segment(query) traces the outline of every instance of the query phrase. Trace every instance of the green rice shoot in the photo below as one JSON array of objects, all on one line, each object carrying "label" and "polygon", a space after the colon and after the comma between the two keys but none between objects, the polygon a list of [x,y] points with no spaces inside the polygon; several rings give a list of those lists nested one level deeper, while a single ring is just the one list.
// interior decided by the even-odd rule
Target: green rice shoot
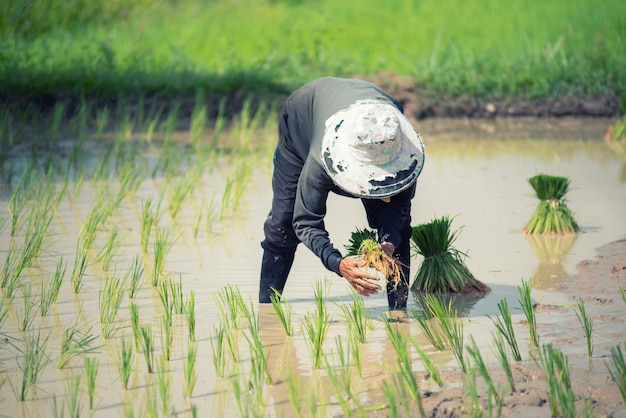
[{"label": "green rice shoot", "polygon": [[571,212],[567,206],[564,198],[569,188],[570,180],[565,177],[539,174],[532,177],[528,180],[540,201],[531,218],[523,230],[527,234],[565,234],[578,232],[580,229]]},{"label": "green rice shoot", "polygon": [[428,222],[413,227],[411,241],[414,252],[424,257],[423,261],[416,273],[410,289],[415,292],[427,292],[444,293],[449,292],[466,293],[489,292],[490,288],[475,278],[464,262],[466,254],[453,247],[459,231],[451,232],[451,218],[446,215]]}]

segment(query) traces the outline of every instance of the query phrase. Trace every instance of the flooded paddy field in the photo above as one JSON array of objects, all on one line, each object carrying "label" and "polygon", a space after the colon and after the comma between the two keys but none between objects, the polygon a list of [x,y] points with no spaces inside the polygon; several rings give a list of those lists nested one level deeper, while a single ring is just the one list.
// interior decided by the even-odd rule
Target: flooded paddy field
[{"label": "flooded paddy field", "polygon": [[[426,164],[418,183],[412,214],[414,225],[448,214],[453,218],[453,228],[462,228],[454,247],[468,254],[466,265],[492,291],[480,297],[453,300],[463,331],[465,373],[452,349],[436,349],[413,315],[422,308],[419,299],[411,296],[406,312],[389,312],[384,293],[363,299],[368,319],[364,342],[353,343],[348,313],[359,306],[346,281],[330,272],[304,247],[299,248],[282,304],[293,330],[289,336],[273,305],[257,305],[263,222],[269,208],[273,130],[260,133],[262,146],[253,149],[238,136],[225,141],[239,144],[228,152],[216,153],[203,141],[130,141],[85,138],[61,140],[48,147],[26,143],[14,147],[4,158],[0,196],[0,267],[1,273],[0,414],[4,416],[336,416],[420,416],[420,403],[426,416],[497,415],[550,416],[554,402],[539,359],[547,346],[557,348],[570,362],[575,410],[605,417],[626,408],[610,375],[611,349],[626,342],[625,303],[619,291],[626,283],[615,276],[625,247],[614,242],[626,239],[626,159],[609,148],[601,138],[610,121],[588,120],[447,121],[439,120],[416,123],[426,142]],[[567,202],[582,230],[578,234],[554,237],[528,237],[521,232],[539,202],[527,180],[539,172],[571,179]],[[330,196],[326,225],[335,244],[342,250],[355,227],[367,227],[360,201]],[[500,301],[507,300],[521,360],[509,359],[517,387],[512,390],[494,344]],[[536,315],[540,347],[533,347],[519,289],[528,280]],[[580,296],[593,323],[593,354],[589,357],[584,330],[576,313]],[[472,338],[496,387],[494,393],[470,352]],[[315,357],[314,322],[322,314],[325,324],[320,357]],[[49,300],[57,278],[59,295]],[[443,377],[439,385],[432,375],[437,369]],[[603,271],[602,257],[614,264]],[[412,273],[422,261],[415,255]],[[407,349],[398,351],[398,338]]]}]

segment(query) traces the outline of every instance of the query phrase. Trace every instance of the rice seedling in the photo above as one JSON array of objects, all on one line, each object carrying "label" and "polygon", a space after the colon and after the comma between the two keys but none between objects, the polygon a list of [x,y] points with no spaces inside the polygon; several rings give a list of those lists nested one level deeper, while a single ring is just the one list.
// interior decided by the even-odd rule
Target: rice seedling
[{"label": "rice seedling", "polygon": [[447,305],[443,304],[438,298],[433,295],[426,295],[427,307],[431,315],[437,319],[440,328],[443,334],[445,345],[451,349],[463,373],[467,373],[467,369],[464,354],[463,331],[463,322],[458,316],[457,312],[452,306],[452,300]]},{"label": "rice seedling", "polygon": [[65,408],[63,403],[59,403],[57,400],[56,394],[53,394],[52,397],[53,401],[53,405],[52,410],[53,418],[64,418],[65,416]]},{"label": "rice seedling", "polygon": [[155,385],[147,382],[146,387],[146,404],[145,411],[144,415],[146,415],[150,418],[157,418],[161,416],[159,406],[159,401],[158,396],[157,389]]},{"label": "rice seedling", "polygon": [[238,321],[240,317],[246,318],[250,318],[250,313],[238,287],[234,285],[227,285],[214,294],[213,296],[220,312],[221,317],[227,325],[235,329],[239,327]]},{"label": "rice seedling", "polygon": [[440,218],[436,218],[429,222],[412,227],[411,243],[414,253],[421,255],[424,259],[415,275],[411,289],[415,292],[457,292],[464,293],[489,292],[490,288],[475,278],[465,264],[463,257],[467,257],[466,254],[456,249],[453,245],[458,237],[459,231],[450,232],[451,220],[447,215]]},{"label": "rice seedling", "polygon": [[187,355],[183,359],[184,380],[183,381],[183,393],[184,397],[188,399],[191,398],[194,390],[197,379],[197,375],[195,370],[195,366],[197,351],[197,343],[190,342],[187,347]]},{"label": "rice seedling", "polygon": [[348,305],[346,304],[341,304],[340,307],[347,324],[348,332],[353,333],[358,341],[362,344],[366,342],[367,330],[373,328],[372,321],[367,308],[362,298],[352,289],[351,294],[352,303]]},{"label": "rice seedling", "polygon": [[154,251],[154,257],[152,275],[152,286],[157,287],[161,280],[164,270],[165,257],[166,257],[168,251],[170,250],[174,243],[172,239],[172,230],[164,227],[157,227],[155,232]]},{"label": "rice seedling", "polygon": [[2,234],[7,225],[7,222],[8,218],[6,217],[0,217],[0,234]]},{"label": "rice seedling", "polygon": [[401,265],[399,261],[386,253],[379,244],[376,231],[365,228],[363,229],[356,228],[351,234],[348,245],[345,246],[347,251],[346,256],[357,256],[362,258],[365,262],[364,268],[372,268],[379,272],[386,281],[392,281],[395,290],[401,279]]},{"label": "rice seedling", "polygon": [[106,275],[104,288],[101,288],[99,294],[99,305],[100,309],[99,314],[99,318],[102,330],[103,338],[107,339],[111,337],[118,329],[115,324],[117,314],[123,300],[125,284],[122,279],[118,277],[115,275]]},{"label": "rice seedling", "polygon": [[418,310],[412,310],[411,312],[414,319],[416,319],[421,330],[425,336],[435,349],[441,351],[448,349],[448,346],[444,338],[439,319],[434,317],[428,313],[428,317],[424,317]]},{"label": "rice seedling", "polygon": [[124,281],[129,284],[128,289],[128,295],[129,299],[135,299],[136,296],[140,288],[141,288],[144,269],[139,256],[136,254],[131,263],[130,267],[127,271],[127,276]]},{"label": "rice seedling", "polygon": [[325,298],[328,294],[328,290],[321,281],[317,281],[314,290],[314,294],[316,309],[315,313],[306,312],[304,319],[303,326],[309,339],[307,341],[310,347],[313,363],[313,368],[317,369],[321,368],[323,354],[322,347],[330,326],[330,315],[325,306]]},{"label": "rice seedling", "polygon": [[188,331],[189,341],[194,342],[196,341],[196,334],[195,330],[196,328],[195,305],[195,294],[194,290],[191,290],[189,299],[186,305],[186,316]]},{"label": "rice seedling", "polygon": [[475,368],[482,377],[487,385],[488,389],[488,395],[489,399],[491,396],[495,397],[496,401],[501,404],[502,402],[502,398],[498,392],[494,381],[491,376],[478,347],[473,337],[474,336],[470,336],[470,345],[467,346],[467,350],[474,363]]},{"label": "rice seedling", "polygon": [[161,318],[161,343],[163,352],[162,356],[165,360],[170,361],[171,357],[171,351],[173,342],[172,325],[171,319],[169,319],[165,316]]},{"label": "rice seedling", "polygon": [[[605,363],[611,377],[611,378],[616,385],[623,401],[626,405],[626,361],[620,345],[617,345],[611,348],[611,363],[609,364]],[[626,343],[624,343],[624,348],[626,352]]]},{"label": "rice seedling", "polygon": [[476,379],[476,371],[472,370],[470,373],[465,376],[464,382],[464,386],[466,393],[466,397],[464,400],[466,404],[470,404],[464,407],[468,412],[468,416],[475,416],[479,417],[482,416],[481,406],[480,404],[477,384]]},{"label": "rice seedling", "polygon": [[225,373],[226,363],[227,359],[225,349],[226,351],[226,335],[227,331],[222,327],[214,327],[212,337],[209,341],[212,349],[213,359],[212,357],[214,368],[218,377],[224,377]]},{"label": "rice seedling", "polygon": [[46,281],[42,281],[40,300],[40,310],[41,316],[46,316],[48,315],[53,304],[56,303],[64,277],[66,269],[66,265],[62,256],[57,263],[55,272],[51,280]]},{"label": "rice seedling", "polygon": [[112,260],[115,255],[115,251],[121,244],[121,239],[122,239],[119,235],[119,229],[114,226],[109,237],[104,245],[97,254],[95,260],[102,265],[102,271],[107,272],[111,264]]},{"label": "rice seedling", "polygon": [[359,377],[362,377],[363,367],[363,359],[361,353],[361,345],[355,334],[348,334],[348,344],[354,365],[357,371]]},{"label": "rice seedling", "polygon": [[304,415],[301,404],[302,392],[302,383],[299,377],[295,374],[289,371],[284,381],[286,386],[287,392],[287,396],[292,407],[292,410],[295,416],[299,418],[302,418]]},{"label": "rice seedling", "polygon": [[254,386],[257,396],[257,401],[262,405],[262,390],[264,381],[271,385],[273,381],[269,368],[267,360],[268,355],[261,339],[260,324],[258,315],[252,309],[250,319],[248,323],[248,332],[245,336],[248,342],[251,361],[251,373],[252,377],[251,381],[255,383]]},{"label": "rice seedling", "polygon": [[1,328],[8,315],[10,306],[11,304],[11,297],[10,299],[6,292],[0,292],[0,328]]},{"label": "rice seedling", "polygon": [[171,218],[175,219],[184,201],[193,190],[202,173],[199,169],[192,169],[186,173],[182,180],[173,186],[171,196],[169,203],[169,210]]},{"label": "rice seedling", "polygon": [[23,299],[23,309],[21,314],[18,313],[18,323],[20,331],[24,332],[30,329],[37,314],[37,306],[33,303],[32,298],[32,288],[30,283],[22,285]]},{"label": "rice seedling", "polygon": [[153,208],[153,204],[152,197],[148,197],[145,201],[142,202],[142,219],[140,238],[140,242],[143,254],[147,254],[150,241],[151,232],[157,224],[159,218],[158,213],[159,207]]},{"label": "rice seedling", "polygon": [[[347,373],[346,369],[342,368],[338,371],[332,367],[327,357],[324,357],[324,368],[332,388],[333,397],[342,409],[344,416],[356,416],[359,412],[362,417],[368,416],[358,403],[358,397],[355,396],[350,387],[350,380],[349,368]],[[356,407],[352,405],[352,402],[357,403]]]},{"label": "rice seedling", "polygon": [[22,378],[20,384],[18,396],[18,401],[25,401],[28,390],[36,385],[41,374],[50,361],[47,352],[47,346],[49,335],[42,339],[40,330],[29,329],[26,333],[24,339],[24,347],[16,347],[21,353],[23,357],[20,366],[22,373]]},{"label": "rice seedling", "polygon": [[174,314],[183,315],[186,311],[186,305],[184,302],[184,298],[182,284],[182,275],[179,274],[179,279],[180,280],[176,281],[170,278],[167,279],[166,282],[170,289],[170,293],[172,297],[172,309]]},{"label": "rice seedling", "polygon": [[141,344],[141,334],[139,322],[139,312],[138,308],[136,304],[131,302],[128,306],[131,322],[131,327],[133,334],[133,338],[135,350],[139,351]]},{"label": "rice seedling", "polygon": [[147,368],[148,373],[153,373],[154,369],[154,352],[153,337],[152,324],[148,323],[140,326],[141,341],[142,349]]},{"label": "rice seedling", "polygon": [[566,204],[565,199],[565,195],[568,191],[570,180],[565,177],[542,174],[539,174],[527,179],[540,201],[532,216],[524,228],[524,232],[528,234],[537,234],[556,233],[558,234],[578,232],[580,228]]},{"label": "rice seedling", "polygon": [[76,247],[76,252],[73,266],[70,278],[71,285],[73,290],[74,294],[78,294],[82,287],[82,280],[84,276],[86,270],[87,264],[87,250],[83,247],[82,247],[78,241]]},{"label": "rice seedling", "polygon": [[520,304],[523,310],[528,324],[531,344],[532,346],[537,347],[539,346],[539,341],[537,331],[537,325],[535,313],[534,306],[532,302],[531,293],[531,281],[526,281],[522,280],[521,286],[518,286],[518,291],[520,298]]},{"label": "rice seedling", "polygon": [[621,294],[622,300],[626,305],[626,288],[621,288],[620,286],[620,292]]},{"label": "rice seedling", "polygon": [[579,297],[577,304],[577,309],[575,312],[578,319],[584,331],[586,341],[587,351],[588,357],[591,358],[593,353],[593,338],[592,334],[593,328],[593,321],[588,315],[583,300]]},{"label": "rice seedling", "polygon": [[174,311],[173,306],[173,301],[171,295],[171,288],[168,284],[166,280],[159,284],[157,291],[162,304],[163,310],[163,317],[164,321],[170,328],[173,323],[173,315]]},{"label": "rice seedling", "polygon": [[494,334],[494,343],[496,347],[496,355],[506,375],[509,386],[510,392],[515,392],[516,388],[511,366],[510,364],[508,351],[505,344],[504,337],[499,333]]},{"label": "rice seedling", "polygon": [[397,377],[407,389],[412,399],[417,403],[421,416],[425,416],[425,412],[422,400],[419,382],[412,370],[412,363],[410,354],[408,350],[408,344],[406,336],[400,331],[396,324],[393,323],[387,315],[383,317],[386,328],[387,334],[395,350],[398,369],[396,372]]},{"label": "rice seedling", "polygon": [[157,386],[159,394],[161,401],[161,410],[162,416],[167,416],[170,414],[171,398],[171,376],[167,367],[166,364],[167,359],[161,356],[157,364],[157,369],[156,373],[157,381]]},{"label": "rice seedling", "polygon": [[72,359],[78,356],[93,352],[101,347],[98,346],[90,346],[99,337],[93,334],[91,326],[87,327],[79,323],[79,316],[77,316],[70,326],[65,329],[63,335],[61,342],[61,353],[57,363],[57,369],[64,369]]},{"label": "rice seedling", "polygon": [[96,388],[97,376],[99,368],[99,357],[84,357],[84,371],[86,383],[89,402],[89,408],[92,412],[94,410],[95,390]]},{"label": "rice seedling", "polygon": [[71,418],[79,418],[81,414],[80,392],[81,384],[81,374],[76,374],[76,375],[67,379],[63,382],[65,394],[66,404],[68,408],[68,413]]},{"label": "rice seedling", "polygon": [[125,336],[123,334],[120,341],[120,345],[118,353],[118,369],[120,377],[124,390],[129,390],[129,384],[130,374],[132,369],[132,365],[134,361],[134,353],[131,342],[126,340]]},{"label": "rice seedling", "polygon": [[293,336],[293,324],[291,319],[292,309],[291,305],[286,301],[281,301],[281,295],[274,289],[274,294],[270,296],[270,300],[275,311],[284,329],[287,336]]},{"label": "rice seedling", "polygon": [[552,415],[573,418],[577,416],[574,403],[575,397],[572,388],[570,376],[570,367],[566,356],[557,348],[552,347],[550,344],[546,344],[538,351],[539,359],[539,364],[542,368],[548,385],[548,398]]},{"label": "rice seedling", "polygon": [[445,383],[441,372],[436,366],[426,352],[420,345],[417,340],[409,335],[409,340],[416,351],[420,357],[425,368],[427,372],[430,377],[439,387],[443,388]]},{"label": "rice seedling", "polygon": [[521,361],[521,357],[512,322],[510,310],[506,298],[502,298],[498,305],[501,316],[495,317],[487,316],[494,324],[497,330],[505,339],[511,349],[514,361]]},{"label": "rice seedling", "polygon": [[397,407],[398,402],[396,398],[396,392],[395,390],[385,378],[382,382],[383,390],[389,409],[387,415],[390,418],[395,418],[400,416]]}]

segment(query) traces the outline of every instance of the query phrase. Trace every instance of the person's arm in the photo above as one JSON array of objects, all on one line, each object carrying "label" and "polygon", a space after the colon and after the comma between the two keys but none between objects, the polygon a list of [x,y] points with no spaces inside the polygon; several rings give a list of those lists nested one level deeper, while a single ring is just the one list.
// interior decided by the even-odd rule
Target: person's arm
[{"label": "person's arm", "polygon": [[332,186],[332,181],[309,165],[313,163],[307,162],[304,167],[299,180],[294,211],[293,224],[296,235],[322,262],[327,269],[346,279],[360,295],[367,296],[377,293],[382,287],[368,280],[380,280],[374,272],[369,272],[362,269],[365,261],[361,259],[349,258],[344,258],[339,250],[334,247],[325,228],[324,219],[326,212],[326,204],[329,192]]}]

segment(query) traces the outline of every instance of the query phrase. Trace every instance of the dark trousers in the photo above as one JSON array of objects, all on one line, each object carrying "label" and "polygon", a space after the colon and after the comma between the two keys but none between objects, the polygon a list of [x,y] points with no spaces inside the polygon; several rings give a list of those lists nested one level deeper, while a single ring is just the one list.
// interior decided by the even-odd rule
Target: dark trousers
[{"label": "dark trousers", "polygon": [[[264,223],[264,229],[265,239],[260,243],[264,250],[261,268],[259,294],[259,303],[271,303],[270,297],[275,294],[279,297],[283,291],[291,268],[293,263],[296,249],[300,242],[293,229],[292,222],[298,181],[302,167],[294,164],[287,160],[277,151],[273,157],[274,168],[272,179],[272,186],[273,196],[271,209]],[[407,224],[401,232],[401,243],[394,255],[402,264],[402,280],[394,290],[392,282],[387,284],[387,293],[389,307],[393,309],[402,309],[406,307],[408,292],[410,257],[410,246],[411,226]],[[376,214],[368,212],[368,217],[376,218]],[[372,210],[366,206],[366,210]]]}]

